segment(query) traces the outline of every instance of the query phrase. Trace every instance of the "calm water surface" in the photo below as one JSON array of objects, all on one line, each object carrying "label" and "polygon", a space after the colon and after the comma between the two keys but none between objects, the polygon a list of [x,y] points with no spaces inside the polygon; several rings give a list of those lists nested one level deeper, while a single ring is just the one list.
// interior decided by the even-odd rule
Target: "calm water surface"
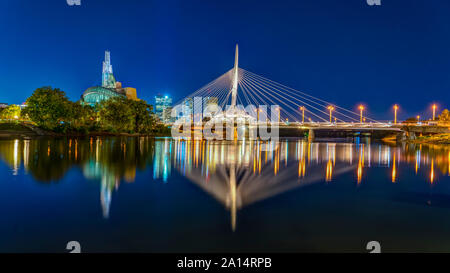
[{"label": "calm water surface", "polygon": [[301,138],[271,143],[272,151],[265,151],[263,144],[256,141],[224,142],[190,141],[175,141],[171,139],[94,137],[78,139],[20,139],[0,140],[0,252],[64,252],[68,241],[80,241],[83,252],[322,252],[366,252],[366,243],[373,240],[380,241],[383,251],[450,251],[450,146],[400,145],[387,145],[358,139],[353,143],[309,143]]}]

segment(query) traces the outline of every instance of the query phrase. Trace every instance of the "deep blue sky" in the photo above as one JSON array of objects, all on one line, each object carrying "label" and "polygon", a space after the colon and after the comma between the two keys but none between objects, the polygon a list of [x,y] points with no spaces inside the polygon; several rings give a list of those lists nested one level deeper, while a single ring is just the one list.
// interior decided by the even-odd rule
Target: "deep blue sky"
[{"label": "deep blue sky", "polygon": [[370,116],[379,119],[391,118],[392,104],[400,103],[402,118],[418,114],[429,115],[429,106],[434,100],[444,107],[449,107],[450,94],[450,0],[382,0],[382,6],[368,6],[365,0],[300,0],[288,1],[238,0],[171,1],[117,0],[81,0],[81,6],[68,6],[65,0],[1,0],[0,17],[0,102],[21,103],[38,87],[49,85],[65,90],[71,100],[78,100],[85,88],[101,84],[101,72],[104,50],[111,50],[114,75],[123,85],[137,88],[138,96],[152,103],[156,93],[171,94],[175,100],[192,92],[232,68],[235,42],[240,45],[240,67],[347,108],[354,109],[359,102],[367,103]]}]

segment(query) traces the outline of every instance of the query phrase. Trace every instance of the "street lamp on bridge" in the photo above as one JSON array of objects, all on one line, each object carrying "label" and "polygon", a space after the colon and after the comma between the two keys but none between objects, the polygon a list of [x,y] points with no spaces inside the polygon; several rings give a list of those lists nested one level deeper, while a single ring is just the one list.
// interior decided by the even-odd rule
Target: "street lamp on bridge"
[{"label": "street lamp on bridge", "polygon": [[330,123],[332,123],[332,111],[336,109],[334,107],[330,105],[330,106],[327,107],[327,108],[329,111],[329,115]]},{"label": "street lamp on bridge", "polygon": [[361,105],[359,106],[360,114],[360,123],[363,123],[363,112],[365,108],[363,105]]},{"label": "street lamp on bridge", "polygon": [[396,103],[394,106],[394,124],[397,124],[397,112],[399,108],[399,107]]},{"label": "street lamp on bridge", "polygon": [[432,105],[433,113],[433,121],[434,121],[436,117],[436,113],[437,105],[435,104]]},{"label": "street lamp on bridge", "polygon": [[300,111],[302,111],[302,123],[304,123],[305,115],[305,108],[306,107],[302,106],[300,107]]}]

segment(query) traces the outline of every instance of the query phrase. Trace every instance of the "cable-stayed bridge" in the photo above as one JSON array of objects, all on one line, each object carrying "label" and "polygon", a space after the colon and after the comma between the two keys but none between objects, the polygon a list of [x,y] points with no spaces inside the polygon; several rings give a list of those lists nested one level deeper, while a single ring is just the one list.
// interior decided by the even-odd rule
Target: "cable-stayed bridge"
[{"label": "cable-stayed bridge", "polygon": [[399,127],[394,124],[378,121],[364,114],[364,106],[360,106],[358,113],[274,81],[239,67],[238,62],[239,56],[238,45],[236,45],[235,60],[234,67],[222,75],[191,94],[181,101],[179,105],[187,106],[188,111],[184,110],[184,120],[198,126],[203,126],[204,122],[212,120],[216,122],[238,123],[252,125],[270,124],[270,126],[278,126],[281,135],[299,134],[299,130],[289,132],[292,128],[300,129],[300,131],[309,130],[309,136],[314,135],[314,132],[334,132],[344,136],[347,132],[351,134],[355,132],[366,132],[370,134],[376,132],[384,134],[401,131]]}]

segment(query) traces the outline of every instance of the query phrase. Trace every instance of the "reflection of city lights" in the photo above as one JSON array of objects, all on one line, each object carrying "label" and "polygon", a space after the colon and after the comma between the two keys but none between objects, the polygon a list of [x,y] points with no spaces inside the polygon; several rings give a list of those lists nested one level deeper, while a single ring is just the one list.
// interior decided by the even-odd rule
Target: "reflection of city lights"
[{"label": "reflection of city lights", "polygon": [[353,145],[349,145],[349,153],[348,151],[349,157],[349,164],[352,165],[353,163]]},{"label": "reflection of city lights", "polygon": [[415,167],[415,171],[416,175],[418,172],[419,167],[420,169],[420,163],[421,153],[419,149],[416,153]]},{"label": "reflection of city lights", "polygon": [[287,166],[288,158],[288,142],[286,142],[285,145],[285,166]]},{"label": "reflection of city lights", "polygon": [[365,145],[363,144],[361,144],[360,155],[360,159],[362,163],[362,167],[366,166],[365,165]]},{"label": "reflection of city lights", "polygon": [[[292,182],[297,186],[306,186],[312,180],[332,182],[344,171],[350,171],[350,176],[356,169],[358,186],[362,183],[362,178],[372,175],[374,171],[364,173],[366,167],[385,168],[380,172],[378,168],[375,173],[385,173],[383,179],[397,184],[400,172],[406,177],[405,170],[411,174],[420,170],[426,171],[425,177],[416,176],[415,181],[433,185],[439,182],[439,172],[450,174],[450,152],[448,147],[436,145],[410,145],[391,147],[380,144],[317,143],[300,140],[293,142],[265,142],[257,140],[247,140],[235,142],[228,142],[187,139],[174,141],[169,138],[154,140],[143,138],[133,143],[132,138],[125,140],[102,138],[97,137],[84,140],[72,138],[60,142],[56,140],[9,140],[0,145],[1,160],[9,166],[11,173],[17,174],[22,166],[34,174],[37,161],[49,170],[52,179],[59,179],[59,159],[64,160],[64,165],[83,165],[83,173],[87,179],[98,179],[101,183],[101,199],[105,217],[107,217],[111,198],[111,192],[119,186],[120,181],[134,181],[138,162],[145,162],[153,172],[154,178],[169,182],[174,166],[183,176],[196,175],[208,189],[223,188],[215,186],[219,179],[230,179],[223,170],[230,171],[229,166],[235,166],[236,183],[235,188],[231,187],[226,180],[227,200],[227,208],[231,208],[232,228],[236,227],[236,210],[242,208],[245,198],[257,195],[255,189],[264,186],[264,194],[272,195],[276,187],[283,187]],[[276,149],[263,149],[266,144]],[[250,195],[244,195],[245,190],[252,190]],[[308,176],[306,176],[306,165],[308,165]],[[136,165],[132,160],[136,155]]]},{"label": "reflection of city lights", "polygon": [[[156,179],[162,178],[164,182],[167,182],[169,176],[171,171],[171,159],[172,143],[169,139],[165,139],[163,143],[158,141],[155,145],[155,149],[153,167],[153,178]],[[190,145],[186,145],[186,146],[190,152]],[[192,156],[196,157],[195,150]],[[185,158],[189,161],[190,162],[189,158]]]},{"label": "reflection of city lights", "polygon": [[326,181],[328,182],[332,180],[333,164],[331,160],[328,160],[326,170]]},{"label": "reflection of city lights", "polygon": [[430,178],[430,183],[433,184],[435,178],[434,167],[434,159],[432,159],[431,163]]},{"label": "reflection of city lights", "polygon": [[230,183],[231,211],[231,222],[232,230],[235,231],[236,225],[236,216],[237,206],[236,201],[237,203],[236,196],[236,173],[235,168],[233,165],[230,171]]},{"label": "reflection of city lights", "polygon": [[303,159],[299,161],[298,170],[298,176],[300,177],[304,177],[306,172],[306,168],[305,159],[304,161]]},{"label": "reflection of city lights", "polygon": [[357,176],[357,183],[360,184],[362,180],[362,175],[363,169],[361,160],[360,159],[358,163]]},{"label": "reflection of city lights", "polygon": [[29,152],[30,140],[24,140],[24,147],[23,154],[24,160],[23,158],[24,162],[24,167],[26,171],[28,171],[29,159]]},{"label": "reflection of city lights", "polygon": [[18,151],[19,141],[17,138],[14,142],[14,151],[13,156],[14,160],[13,169],[14,170],[13,175],[17,175],[18,170],[19,166]]},{"label": "reflection of city lights", "polygon": [[308,159],[309,164],[311,161],[311,145],[312,147],[311,142],[308,141],[308,151],[307,149],[308,153],[307,155]]},{"label": "reflection of city lights", "polygon": [[78,142],[79,141],[75,140],[75,160],[79,159],[78,158]]},{"label": "reflection of city lights", "polygon": [[274,171],[275,176],[278,172],[279,168],[279,163],[280,151],[278,148],[275,152]]},{"label": "reflection of city lights", "polygon": [[393,162],[392,177],[392,182],[395,183],[396,181],[397,172],[396,165],[396,154],[394,151],[393,156]]}]

